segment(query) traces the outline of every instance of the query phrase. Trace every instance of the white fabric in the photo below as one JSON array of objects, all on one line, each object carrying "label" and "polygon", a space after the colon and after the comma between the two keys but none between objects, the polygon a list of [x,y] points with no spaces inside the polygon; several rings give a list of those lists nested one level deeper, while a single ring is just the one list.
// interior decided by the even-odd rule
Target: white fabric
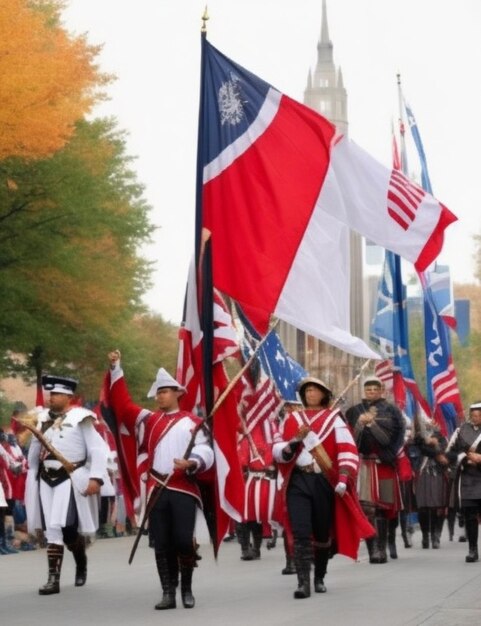
[{"label": "white fabric", "polygon": [[[47,529],[59,529],[65,526],[70,495],[73,491],[79,518],[79,531],[85,534],[94,533],[98,527],[98,496],[83,496],[91,478],[102,478],[106,472],[107,458],[106,444],[94,427],[95,414],[83,408],[76,407],[69,410],[65,418],[47,429],[44,433],[45,438],[70,462],[78,462],[86,459],[86,464],[73,472],[68,480],[55,487],[50,487],[42,480],[37,479],[40,458],[46,456],[43,448],[36,438],[32,440],[29,451],[29,470],[27,478],[25,502],[27,511],[28,530],[32,533],[41,526],[40,501]],[[57,468],[62,464],[56,460],[45,460],[45,466]],[[46,409],[39,416],[39,422],[44,422],[50,417]]]},{"label": "white fabric", "polygon": [[323,213],[327,214],[383,247],[401,256],[414,264],[437,225],[441,214],[441,207],[438,201],[428,194],[425,195],[408,230],[404,231],[389,215],[387,209],[388,188],[392,170],[385,167],[347,137],[344,137],[333,146],[329,169],[318,200],[318,204]]},{"label": "white fabric", "polygon": [[373,351],[360,339],[350,333],[350,280],[349,229],[338,220],[322,211],[319,201],[315,208],[296,254],[274,312],[275,316],[318,338],[347,352],[365,358],[381,358]]},{"label": "white fabric", "polygon": [[160,368],[157,373],[156,378],[148,392],[147,397],[151,398],[155,397],[158,389],[164,387],[171,387],[179,389],[177,390],[185,391],[185,388],[176,381],[164,368]]},{"label": "white fabric", "polygon": [[5,496],[4,490],[2,485],[0,481],[0,508],[4,508],[8,506],[6,501]]},{"label": "white fabric", "polygon": [[[153,463],[153,469],[162,474],[170,474],[174,469],[173,458],[181,459],[183,456],[192,436],[192,430],[196,424],[190,417],[185,417],[175,423],[161,440],[155,449]],[[205,470],[209,469],[214,463],[214,454],[206,436],[201,429],[196,435],[195,444],[191,453],[192,460],[201,461]],[[172,416],[178,415],[176,411]]]}]

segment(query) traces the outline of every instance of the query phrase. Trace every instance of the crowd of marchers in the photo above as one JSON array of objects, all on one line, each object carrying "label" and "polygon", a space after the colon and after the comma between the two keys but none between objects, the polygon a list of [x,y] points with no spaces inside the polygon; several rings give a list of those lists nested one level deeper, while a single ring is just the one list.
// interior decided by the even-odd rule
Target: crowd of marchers
[{"label": "crowd of marchers", "polygon": [[[478,536],[481,488],[481,402],[470,405],[469,416],[448,439],[436,423],[424,417],[410,421],[393,403],[385,399],[383,383],[373,375],[362,380],[363,400],[344,411],[338,405],[329,386],[318,378],[308,377],[299,382],[296,397],[285,398],[281,407],[273,412],[254,412],[247,422],[240,417],[237,456],[244,475],[244,507],[242,519],[233,520],[224,541],[238,539],[241,561],[259,560],[264,539],[270,549],[281,539],[287,562],[281,574],[297,576],[296,600],[326,592],[329,560],[339,553],[357,560],[360,542],[365,540],[371,565],[380,565],[398,557],[396,535],[398,527],[406,549],[412,547],[413,525],[420,524],[422,549],[439,549],[446,520],[449,540],[453,540],[456,518],[464,530],[468,545],[467,564],[478,561]],[[191,584],[199,558],[195,536],[196,510],[203,505],[203,484],[212,479],[215,459],[210,433],[199,416],[179,408],[179,401],[186,389],[162,367],[147,394],[157,402],[155,412],[135,404],[129,393],[118,351],[109,354],[108,386],[109,401],[118,431],[123,433],[122,451],[100,412],[78,405],[75,379],[52,375],[43,376],[43,389],[49,393],[46,406],[30,411],[17,406],[8,429],[0,430],[0,556],[41,547],[46,548],[48,577],[39,595],[59,594],[63,559],[68,550],[75,561],[75,587],[87,584],[87,545],[93,537],[119,537],[139,525],[139,532],[149,536],[162,593],[155,610],[176,609],[178,586],[184,609],[196,606]],[[143,480],[141,512],[134,524],[127,514],[124,488],[129,466]]]}]

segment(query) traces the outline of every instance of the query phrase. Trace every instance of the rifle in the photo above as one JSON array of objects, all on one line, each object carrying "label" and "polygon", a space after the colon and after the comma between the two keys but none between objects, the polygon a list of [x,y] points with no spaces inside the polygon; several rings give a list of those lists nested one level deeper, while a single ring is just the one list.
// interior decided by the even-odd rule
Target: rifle
[{"label": "rifle", "polygon": [[69,461],[47,440],[41,431],[36,428],[27,421],[21,418],[13,417],[14,420],[32,432],[32,434],[36,437],[43,447],[59,461],[70,476],[77,468],[76,464]]}]

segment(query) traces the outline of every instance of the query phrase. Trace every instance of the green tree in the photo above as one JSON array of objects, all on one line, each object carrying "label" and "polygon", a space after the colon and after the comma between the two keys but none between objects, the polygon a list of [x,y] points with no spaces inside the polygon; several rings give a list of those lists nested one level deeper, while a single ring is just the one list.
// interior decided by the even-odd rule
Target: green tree
[{"label": "green tree", "polygon": [[92,122],[78,122],[76,133],[67,146],[49,159],[33,162],[11,159],[4,161],[0,179],[0,294],[2,305],[0,312],[0,353],[28,354],[41,347],[45,366],[52,364],[61,369],[88,362],[103,367],[103,355],[95,357],[100,345],[109,350],[120,329],[146,308],[141,305],[141,296],[150,284],[150,265],[138,254],[139,246],[149,240],[151,228],[142,188],[131,169],[132,159],[126,156],[124,134],[116,129],[113,120],[96,120]]}]

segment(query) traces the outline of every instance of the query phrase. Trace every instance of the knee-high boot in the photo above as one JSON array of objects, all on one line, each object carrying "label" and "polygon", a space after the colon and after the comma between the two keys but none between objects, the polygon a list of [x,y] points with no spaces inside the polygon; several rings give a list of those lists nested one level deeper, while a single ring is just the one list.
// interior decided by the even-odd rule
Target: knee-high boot
[{"label": "knee-high boot", "polygon": [[314,588],[315,592],[320,593],[325,593],[327,590],[324,580],[327,572],[327,568],[329,557],[329,547],[323,547],[321,548],[315,548],[314,553]]},{"label": "knee-high boot", "polygon": [[454,537],[455,524],[456,518],[456,511],[454,508],[450,507],[448,510],[447,518],[448,524],[449,537],[449,541],[453,541]]},{"label": "knee-high boot", "polygon": [[266,548],[269,550],[275,548],[276,546],[278,536],[278,532],[276,529],[272,529],[272,533],[271,537],[267,540],[266,544]]},{"label": "knee-high boot", "polygon": [[85,537],[79,534],[73,543],[69,544],[66,544],[67,549],[72,552],[76,565],[75,582],[75,586],[81,586],[85,585],[87,577],[87,561]]},{"label": "knee-high boot", "polygon": [[379,558],[378,563],[387,563],[387,555],[386,551],[387,545],[388,521],[386,518],[377,516],[376,519],[376,523],[377,535],[375,539],[378,548]]},{"label": "knee-high boot", "polygon": [[479,560],[478,551],[478,541],[479,525],[477,513],[477,508],[467,508],[465,511],[465,522],[466,534],[468,542],[469,550],[468,554],[465,559],[466,562],[475,562]]},{"label": "knee-high boot", "polygon": [[388,543],[390,558],[393,559],[398,559],[396,544],[396,531],[398,524],[398,519],[397,517],[388,521]]},{"label": "knee-high boot", "polygon": [[311,596],[310,573],[312,560],[312,549],[310,539],[294,540],[294,558],[298,580],[298,587],[294,594],[294,599],[303,599]]},{"label": "knee-high boot", "polygon": [[38,590],[40,595],[50,595],[60,593],[60,588],[59,583],[64,551],[64,546],[56,544],[48,544],[47,547],[48,571],[48,582]]},{"label": "knee-high boot", "polygon": [[433,509],[431,512],[431,544],[433,549],[440,549],[440,540],[444,523],[444,515],[439,513],[437,510]]},{"label": "knee-high boot", "polygon": [[155,605],[155,609],[160,610],[172,609],[176,608],[175,587],[173,583],[172,576],[169,567],[167,556],[164,550],[155,550],[155,556],[157,569],[159,576],[163,593],[161,601]]},{"label": "knee-high boot", "polygon": [[236,524],[236,531],[241,548],[241,560],[249,561],[254,559],[254,552],[251,546],[250,541],[250,528],[248,523],[244,522]]},{"label": "knee-high boot", "polygon": [[179,557],[179,566],[181,582],[181,597],[184,608],[193,608],[195,605],[195,599],[192,593],[192,583],[193,571],[195,564],[195,555],[183,555]]},{"label": "knee-high boot", "polygon": [[284,575],[292,575],[296,573],[296,570],[293,556],[290,552],[286,535],[284,532],[283,542],[286,561],[286,565],[281,572]]},{"label": "knee-high boot", "polygon": [[422,534],[422,549],[429,549],[429,543],[430,521],[430,510],[425,507],[421,507],[418,512],[418,518]]},{"label": "knee-high boot", "polygon": [[401,533],[405,548],[412,548],[412,543],[410,534],[408,530],[408,513],[403,510],[399,514]]},{"label": "knee-high boot", "polygon": [[[380,563],[380,556],[378,544],[377,535],[371,538],[365,539],[365,541],[369,556],[369,563]],[[377,530],[375,514],[375,508],[366,504],[363,504],[362,508],[372,526]]]},{"label": "knee-high boot", "polygon": [[251,524],[251,528],[253,540],[253,551],[254,559],[257,560],[261,558],[261,548],[263,536],[263,528],[261,523],[253,522]]}]

